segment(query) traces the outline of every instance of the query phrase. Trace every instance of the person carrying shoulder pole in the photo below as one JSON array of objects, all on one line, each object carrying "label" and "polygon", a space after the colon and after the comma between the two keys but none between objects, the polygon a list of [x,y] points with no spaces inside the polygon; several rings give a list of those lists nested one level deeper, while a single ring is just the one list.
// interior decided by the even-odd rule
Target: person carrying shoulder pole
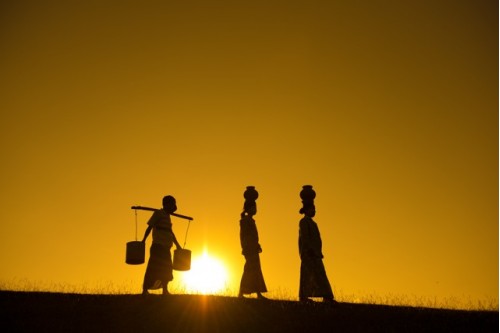
[{"label": "person carrying shoulder pole", "polygon": [[177,249],[182,248],[177,240],[172,228],[172,223],[170,217],[177,209],[175,197],[168,195],[162,199],[163,209],[155,210],[148,222],[148,226],[145,232],[142,242],[145,242],[152,230],[152,244],[150,248],[150,255],[144,278],[143,287],[143,295],[149,294],[148,290],[161,289],[162,287],[163,295],[169,295],[168,286],[169,282],[173,280],[173,273],[171,251],[172,245],[175,244]]}]

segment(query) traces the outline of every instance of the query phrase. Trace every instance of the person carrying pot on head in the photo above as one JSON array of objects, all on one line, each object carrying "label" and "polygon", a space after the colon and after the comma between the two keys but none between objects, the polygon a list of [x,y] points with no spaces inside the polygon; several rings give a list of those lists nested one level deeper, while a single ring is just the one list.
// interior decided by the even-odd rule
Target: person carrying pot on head
[{"label": "person carrying pot on head", "polygon": [[300,259],[301,259],[300,274],[299,299],[304,302],[311,302],[310,297],[322,297],[324,302],[336,303],[331,286],[327,277],[323,261],[322,242],[319,230],[317,224],[313,219],[316,213],[314,202],[316,194],[311,185],[304,185],[300,195],[303,205],[299,212],[304,215],[299,224],[299,238],[298,243]]},{"label": "person carrying pot on head", "polygon": [[163,208],[154,212],[148,222],[148,226],[145,232],[142,242],[145,242],[152,230],[152,244],[150,248],[150,255],[144,278],[143,287],[143,294],[147,296],[149,289],[162,289],[164,295],[169,295],[168,283],[173,280],[173,273],[171,251],[172,245],[175,244],[177,249],[182,249],[172,229],[172,224],[170,214],[177,210],[176,201],[173,196],[168,195],[163,198]]},{"label": "person carrying pot on head", "polygon": [[241,280],[239,293],[238,297],[243,297],[244,294],[249,294],[256,293],[258,299],[267,299],[261,294],[268,291],[263,277],[260,260],[260,255],[262,249],[259,243],[259,237],[255,221],[253,218],[257,211],[256,203],[255,201],[258,197],[258,193],[253,186],[248,186],[244,194],[245,201],[243,211],[241,214],[240,225],[240,241],[242,249],[242,254],[244,255],[245,259],[244,271]]}]

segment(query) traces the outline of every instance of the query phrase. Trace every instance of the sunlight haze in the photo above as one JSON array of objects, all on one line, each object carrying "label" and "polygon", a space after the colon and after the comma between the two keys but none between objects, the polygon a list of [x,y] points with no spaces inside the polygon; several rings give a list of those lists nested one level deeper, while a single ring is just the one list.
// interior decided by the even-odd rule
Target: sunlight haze
[{"label": "sunlight haze", "polygon": [[[388,1],[171,1],[4,1],[0,5],[0,149],[2,154],[0,197],[0,286],[21,281],[50,286],[53,291],[64,285],[81,286],[81,290],[108,283],[127,293],[140,293],[146,265],[125,265],[125,244],[136,239],[134,205],[161,208],[162,197],[169,194],[177,199],[178,213],[193,216],[185,244],[193,256],[193,272],[205,254],[220,264],[228,295],[237,295],[244,263],[239,238],[239,222],[246,186],[255,186],[259,194],[255,219],[263,251],[260,256],[269,297],[281,293],[298,300],[300,262],[297,245],[301,203],[299,193],[303,185],[312,184],[316,192],[316,218],[323,242],[324,265],[337,299],[370,295],[401,295],[445,301],[498,302],[498,1]],[[137,217],[137,237],[142,240],[151,212],[140,211]],[[179,243],[184,244],[187,221],[171,217]],[[187,273],[174,271],[174,284],[180,284]],[[146,261],[151,242],[146,243]]]}]

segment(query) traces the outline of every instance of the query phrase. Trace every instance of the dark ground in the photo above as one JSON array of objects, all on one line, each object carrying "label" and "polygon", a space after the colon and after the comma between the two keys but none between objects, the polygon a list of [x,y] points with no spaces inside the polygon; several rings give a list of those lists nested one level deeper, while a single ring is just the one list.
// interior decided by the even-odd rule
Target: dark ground
[{"label": "dark ground", "polygon": [[0,291],[0,327],[2,332],[201,332],[250,332],[254,333],[267,332],[306,332],[310,333],[325,332],[498,332],[499,324],[499,311],[467,311],[341,303],[335,306],[326,305],[321,303],[307,304],[291,301],[263,301],[255,299],[240,299],[232,297],[187,295],[174,295],[166,297],[159,295],[144,296],[138,295],[98,295]]}]

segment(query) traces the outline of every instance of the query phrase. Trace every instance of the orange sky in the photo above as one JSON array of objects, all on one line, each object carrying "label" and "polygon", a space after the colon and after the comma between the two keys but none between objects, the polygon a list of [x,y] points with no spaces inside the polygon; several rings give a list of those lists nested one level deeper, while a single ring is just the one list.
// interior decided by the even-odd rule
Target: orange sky
[{"label": "orange sky", "polygon": [[[176,196],[180,213],[193,216],[187,244],[195,256],[206,249],[230,268],[230,289],[237,290],[244,263],[239,243],[239,220],[245,186],[254,184],[259,192],[257,222],[261,240],[263,272],[270,292],[298,295],[299,263],[297,244],[301,186],[311,183],[316,190],[317,221],[323,238],[326,270],[337,295],[404,295],[439,299],[498,300],[498,3],[494,1],[333,1],[214,1],[19,1],[0,4],[0,148],[2,154],[0,204],[0,282],[24,280],[39,284],[89,286],[94,283],[131,284],[131,292],[140,292],[145,266],[124,265],[125,243],[136,238],[132,204],[159,207],[164,194]],[[183,241],[186,222],[174,218],[174,229]],[[150,213],[140,212],[139,233],[141,238]],[[183,273],[173,273],[178,282]]]}]

